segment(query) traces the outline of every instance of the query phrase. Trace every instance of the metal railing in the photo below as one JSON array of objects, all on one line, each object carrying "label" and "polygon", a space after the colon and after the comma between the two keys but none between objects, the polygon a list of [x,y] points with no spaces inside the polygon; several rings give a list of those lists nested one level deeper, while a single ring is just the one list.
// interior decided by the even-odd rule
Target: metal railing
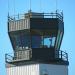
[{"label": "metal railing", "polygon": [[[5,58],[6,62],[10,62],[18,60],[30,60],[31,57],[32,59],[32,50],[30,50],[24,51],[26,50],[22,51],[21,50],[16,52],[15,52],[14,56],[12,56],[8,54],[5,55]],[[62,51],[58,50],[60,51],[56,50],[55,52],[55,56],[54,61],[56,59],[64,61],[68,61],[68,54],[66,52]]]},{"label": "metal railing", "polygon": [[66,61],[68,61],[68,54],[66,52],[59,50],[57,54],[57,50],[55,54],[56,57],[54,58],[60,59]]},{"label": "metal railing", "polygon": [[27,18],[25,17],[28,16],[30,18],[57,18],[61,20],[62,22],[63,20],[63,13],[62,12],[60,13],[56,12],[50,13],[37,13],[29,12],[31,13],[21,14],[20,14],[12,16],[8,16],[8,21],[13,21],[23,19]]},{"label": "metal railing", "polygon": [[30,50],[23,50],[21,51],[20,49],[18,52],[17,50],[14,54],[14,56],[13,56],[9,54],[5,54],[5,61],[8,62],[16,61],[23,60],[29,60],[30,59],[32,55],[32,51]]},{"label": "metal railing", "polygon": [[13,56],[9,54],[5,54],[5,61],[7,62],[11,62],[12,61],[14,56]]}]

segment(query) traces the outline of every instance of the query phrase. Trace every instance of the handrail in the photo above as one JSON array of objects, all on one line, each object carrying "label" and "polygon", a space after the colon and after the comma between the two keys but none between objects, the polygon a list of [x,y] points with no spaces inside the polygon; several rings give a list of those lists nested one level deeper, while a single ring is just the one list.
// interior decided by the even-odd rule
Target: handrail
[{"label": "handrail", "polygon": [[[24,58],[28,56],[30,59],[32,57],[32,53],[31,50],[26,50],[29,51],[29,54],[26,53],[24,56],[25,57],[20,57],[22,56],[24,52],[20,51],[22,50],[16,52],[18,52],[18,54],[15,52],[17,55],[16,57],[16,55],[14,56],[8,55],[10,54],[5,54],[5,58],[6,62],[9,62],[17,60],[24,60],[22,59],[28,60]],[[56,59],[63,60],[64,61],[68,61],[68,54],[66,52],[59,50],[60,51],[56,50],[55,53],[56,53],[55,58]],[[20,53],[19,54],[19,52],[20,52]]]},{"label": "handrail", "polygon": [[63,60],[68,61],[68,54],[66,52],[59,50],[59,58]]},{"label": "handrail", "polygon": [[[54,13],[27,13],[29,17],[30,15],[30,17],[33,16],[32,18],[35,17],[37,18],[39,15],[41,18],[57,18],[61,20],[62,22],[63,20],[63,15],[56,12]],[[17,14],[19,15],[9,16],[8,17],[8,21],[13,21],[23,19],[27,18],[26,17],[25,18],[26,14]],[[42,16],[43,17],[41,17],[41,16]]]},{"label": "handrail", "polygon": [[12,61],[13,60],[13,56],[9,54],[5,54],[5,61],[8,62]]},{"label": "handrail", "polygon": [[[22,56],[24,52],[22,52],[26,50],[21,51],[20,49],[20,51],[16,51],[14,54],[15,56],[13,56],[9,54],[5,54],[5,61],[8,62],[9,62],[22,59],[22,60],[25,59],[25,55],[27,58],[27,55],[30,59],[31,57],[31,50],[27,50],[29,54],[30,55],[25,54],[23,59]],[[17,52],[18,52],[18,53],[17,54]],[[15,55],[15,54],[16,54],[17,55]]]}]

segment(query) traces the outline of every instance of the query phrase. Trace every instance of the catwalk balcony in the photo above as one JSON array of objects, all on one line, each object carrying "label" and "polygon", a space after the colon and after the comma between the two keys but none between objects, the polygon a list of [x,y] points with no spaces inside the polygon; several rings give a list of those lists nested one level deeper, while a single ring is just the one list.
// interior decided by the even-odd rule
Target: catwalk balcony
[{"label": "catwalk balcony", "polygon": [[[64,32],[64,25],[63,18],[63,14],[60,14],[56,12],[54,13],[37,13],[29,12],[23,15],[20,15],[12,17],[8,17],[8,33],[14,50],[15,50],[21,47],[27,48],[26,47],[30,48],[34,48],[33,46],[33,45],[37,45],[35,48],[39,48],[46,47],[48,46],[45,46],[44,42],[44,38],[51,39],[49,40],[53,42],[51,42],[53,47],[55,47],[56,50],[59,50],[61,45],[62,40]],[[35,38],[35,43],[34,41]],[[36,40],[37,39],[39,40]]]},{"label": "catwalk balcony", "polygon": [[[60,64],[64,65],[64,64],[68,65],[69,64],[68,61],[68,54],[65,52],[59,50],[59,53],[57,50],[56,52],[55,57],[51,59],[49,59],[49,56],[52,56],[50,55],[46,55],[45,53],[43,54],[38,54],[38,57],[42,60],[38,60],[35,55],[35,58],[37,59],[33,59],[34,54],[33,56],[32,53],[32,51],[30,50],[26,51],[20,51],[16,52],[17,55],[16,56],[14,52],[14,55],[12,57],[11,54],[6,54],[5,57],[6,62],[10,64],[13,64],[19,62],[17,63],[24,61],[22,62],[31,61],[41,62],[48,63],[53,63]],[[45,58],[45,54],[47,58],[48,57],[48,60]],[[58,54],[60,56],[56,57]],[[40,57],[44,56],[43,57],[43,58]],[[46,59],[46,61],[44,60]]]},{"label": "catwalk balcony", "polygon": [[[39,13],[29,12],[23,15],[20,15],[12,17],[9,16],[8,19],[8,32],[12,46],[13,46],[14,54],[13,61],[16,61],[17,63],[17,60],[20,61],[24,60],[27,61],[25,60],[29,61],[27,60],[32,61],[40,61],[44,62],[57,61],[58,59],[58,61],[62,60],[60,61],[65,61],[63,58],[64,56],[61,54],[64,53],[64,52],[60,51],[60,48],[62,41],[64,33],[64,28],[63,15],[61,12],[60,14],[56,12],[54,13]],[[65,58],[67,62],[67,55],[65,52],[65,57]]]},{"label": "catwalk balcony", "polygon": [[[35,13],[31,12],[29,13],[24,14],[20,14],[13,16],[8,16],[8,30],[9,32],[14,31],[23,30],[24,29],[28,29],[35,28],[31,25],[29,24],[33,22],[30,21],[36,21],[34,22],[38,21],[40,24],[37,25],[41,25],[45,19],[47,20],[48,18],[48,22],[51,20],[57,20],[55,19],[60,20],[62,23],[63,21],[63,14],[60,14],[56,12],[54,13]],[[50,26],[49,25],[45,26],[45,25],[42,26],[47,28],[47,26],[49,27],[50,29]],[[35,25],[37,29],[39,26],[38,27]],[[58,23],[56,21],[54,22]],[[47,22],[46,20],[45,23]],[[53,24],[53,21],[52,22]]]}]

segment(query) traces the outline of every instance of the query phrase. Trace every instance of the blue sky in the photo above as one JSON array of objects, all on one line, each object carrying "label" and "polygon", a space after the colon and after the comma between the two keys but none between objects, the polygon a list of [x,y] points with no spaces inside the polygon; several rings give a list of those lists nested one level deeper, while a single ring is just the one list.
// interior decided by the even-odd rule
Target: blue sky
[{"label": "blue sky", "polygon": [[[5,62],[5,53],[12,53],[13,51],[8,35],[7,25],[7,21],[8,9],[10,14],[10,15],[14,15],[14,3],[13,5],[14,1],[15,1],[15,14],[22,13],[24,13],[28,11],[30,7],[29,2],[29,0],[5,0],[0,0],[0,75],[6,75]],[[61,50],[63,50],[67,52],[69,57],[69,64],[70,62],[69,69],[69,75],[74,75],[75,73],[75,57],[74,59],[75,55],[75,0],[58,0],[57,5],[58,3],[57,7],[59,10],[63,10],[64,18],[64,33],[65,31],[64,36],[62,43]],[[31,7],[32,7],[32,11],[37,12],[51,12],[56,10],[56,6],[55,1],[57,0],[41,0],[41,6],[40,4],[40,0],[32,0]],[[9,10],[8,7],[8,1],[9,1]]]}]

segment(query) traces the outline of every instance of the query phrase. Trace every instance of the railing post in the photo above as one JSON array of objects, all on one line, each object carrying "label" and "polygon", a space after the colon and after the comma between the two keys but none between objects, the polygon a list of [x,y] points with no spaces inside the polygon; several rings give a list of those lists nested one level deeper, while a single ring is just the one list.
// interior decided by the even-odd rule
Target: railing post
[{"label": "railing post", "polygon": [[62,58],[62,50],[61,52],[61,60]]},{"label": "railing post", "polygon": [[66,52],[66,58],[68,62],[68,54]]},{"label": "railing post", "polygon": [[7,54],[5,54],[5,63],[7,60]]}]

